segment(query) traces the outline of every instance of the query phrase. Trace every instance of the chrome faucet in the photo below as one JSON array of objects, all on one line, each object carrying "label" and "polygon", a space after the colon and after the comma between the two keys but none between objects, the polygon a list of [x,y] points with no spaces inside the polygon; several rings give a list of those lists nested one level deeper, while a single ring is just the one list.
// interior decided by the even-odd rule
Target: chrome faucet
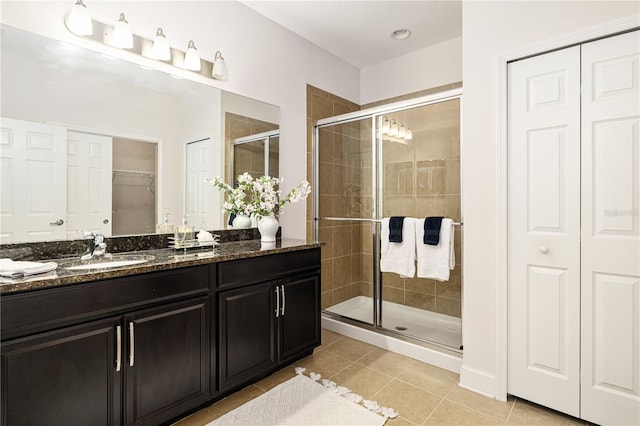
[{"label": "chrome faucet", "polygon": [[83,235],[85,239],[89,240],[89,245],[86,253],[81,256],[81,260],[87,260],[91,259],[95,257],[102,257],[106,255],[106,244],[104,241],[104,235],[90,231],[85,231]]}]

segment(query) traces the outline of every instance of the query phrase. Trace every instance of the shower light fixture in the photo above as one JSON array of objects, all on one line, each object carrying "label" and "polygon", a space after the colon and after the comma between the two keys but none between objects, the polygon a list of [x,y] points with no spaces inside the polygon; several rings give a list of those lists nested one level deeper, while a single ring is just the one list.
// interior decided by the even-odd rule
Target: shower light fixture
[{"label": "shower light fixture", "polygon": [[220,51],[215,52],[215,57],[212,68],[212,77],[215,79],[227,81],[228,77],[228,72],[226,64],[222,55]]},{"label": "shower light fixture", "polygon": [[389,134],[391,136],[398,136],[399,131],[397,122],[395,120],[391,120],[391,122]]},{"label": "shower light fixture", "polygon": [[193,40],[189,40],[188,47],[185,55],[184,62],[184,67],[189,70],[196,71],[200,71],[201,67],[200,56],[194,44]]},{"label": "shower light fixture", "polygon": [[389,121],[387,117],[383,117],[382,129],[382,133],[384,134],[388,133],[390,129],[390,125]]},{"label": "shower light fixture", "polygon": [[75,4],[72,8],[67,18],[67,28],[73,33],[80,36],[91,35],[93,31],[91,16],[86,6],[82,0],[77,0]]},{"label": "shower light fixture", "polygon": [[124,13],[120,13],[119,20],[115,23],[112,39],[113,44],[118,47],[122,48],[129,49],[133,47],[133,36],[130,29],[127,21],[125,17]]},{"label": "shower light fixture", "polygon": [[399,123],[394,119],[389,120],[386,116],[382,119],[381,131],[382,135],[395,139],[413,140],[413,135],[412,130],[403,123]]},{"label": "shower light fixture", "polygon": [[151,51],[151,56],[152,58],[165,61],[171,59],[170,47],[165,35],[164,34],[162,28],[159,27],[156,32],[156,36],[153,43]]}]

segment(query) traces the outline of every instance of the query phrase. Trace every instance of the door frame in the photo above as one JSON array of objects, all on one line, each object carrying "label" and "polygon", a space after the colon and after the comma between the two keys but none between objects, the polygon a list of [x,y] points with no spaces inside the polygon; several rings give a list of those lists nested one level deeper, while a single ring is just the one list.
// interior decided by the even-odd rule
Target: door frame
[{"label": "door frame", "polygon": [[497,68],[498,92],[496,97],[498,116],[497,128],[498,132],[497,167],[497,198],[498,212],[496,222],[498,232],[496,264],[497,277],[496,300],[496,357],[495,398],[501,401],[506,401],[507,395],[507,384],[508,352],[507,331],[508,319],[507,314],[508,304],[507,294],[508,274],[508,213],[507,209],[508,199],[508,157],[507,153],[508,137],[508,112],[507,97],[508,83],[507,66],[509,62],[537,55],[629,31],[638,28],[638,22],[640,15],[633,15],[588,28],[506,51],[497,56]]}]

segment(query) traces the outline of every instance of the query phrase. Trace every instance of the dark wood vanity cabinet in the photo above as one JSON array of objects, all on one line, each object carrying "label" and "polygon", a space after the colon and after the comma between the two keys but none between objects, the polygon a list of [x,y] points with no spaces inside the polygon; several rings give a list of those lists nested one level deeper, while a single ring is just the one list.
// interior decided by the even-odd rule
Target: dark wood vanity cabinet
[{"label": "dark wood vanity cabinet", "polygon": [[95,425],[153,425],[166,423],[264,376],[312,352],[320,343],[320,248],[308,248],[301,250],[51,288],[4,295],[0,300],[1,418],[2,425],[42,424]]},{"label": "dark wood vanity cabinet", "polygon": [[[20,334],[19,330],[47,328],[47,324],[75,324],[5,340],[1,345],[2,391],[2,425],[38,424],[119,425],[147,425],[163,423],[211,399],[211,363],[209,291],[210,284],[209,267],[205,266],[144,275],[8,296],[2,299],[3,317],[2,336]],[[61,296],[72,299],[76,307],[74,312],[49,309],[61,300]],[[14,315],[23,308],[22,320],[8,317],[9,313]],[[125,290],[129,285],[136,287],[124,294],[112,293],[117,290]],[[96,320],[86,319],[106,314],[110,316]],[[93,311],[96,305],[101,305],[102,311]]]},{"label": "dark wood vanity cabinet", "polygon": [[[262,376],[285,364],[310,353],[320,342],[320,253],[318,249],[295,253],[275,255],[240,261],[225,262],[219,265],[219,287],[234,289],[220,291],[217,295],[218,303],[219,349],[219,388],[222,393],[247,383],[257,377]],[[238,279],[237,270],[252,271],[243,281]]]}]

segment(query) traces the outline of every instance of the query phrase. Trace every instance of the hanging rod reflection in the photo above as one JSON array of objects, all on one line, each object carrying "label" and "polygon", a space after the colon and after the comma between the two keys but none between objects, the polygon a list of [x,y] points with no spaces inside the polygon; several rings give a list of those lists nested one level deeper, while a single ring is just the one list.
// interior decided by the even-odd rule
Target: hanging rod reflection
[{"label": "hanging rod reflection", "polygon": [[[383,221],[382,220],[363,218],[358,218],[336,217],[319,217],[321,218],[316,218],[316,222],[318,220],[340,221],[350,221],[369,222],[380,223]],[[462,226],[463,224],[464,223],[454,222],[453,223],[454,226]]]}]

